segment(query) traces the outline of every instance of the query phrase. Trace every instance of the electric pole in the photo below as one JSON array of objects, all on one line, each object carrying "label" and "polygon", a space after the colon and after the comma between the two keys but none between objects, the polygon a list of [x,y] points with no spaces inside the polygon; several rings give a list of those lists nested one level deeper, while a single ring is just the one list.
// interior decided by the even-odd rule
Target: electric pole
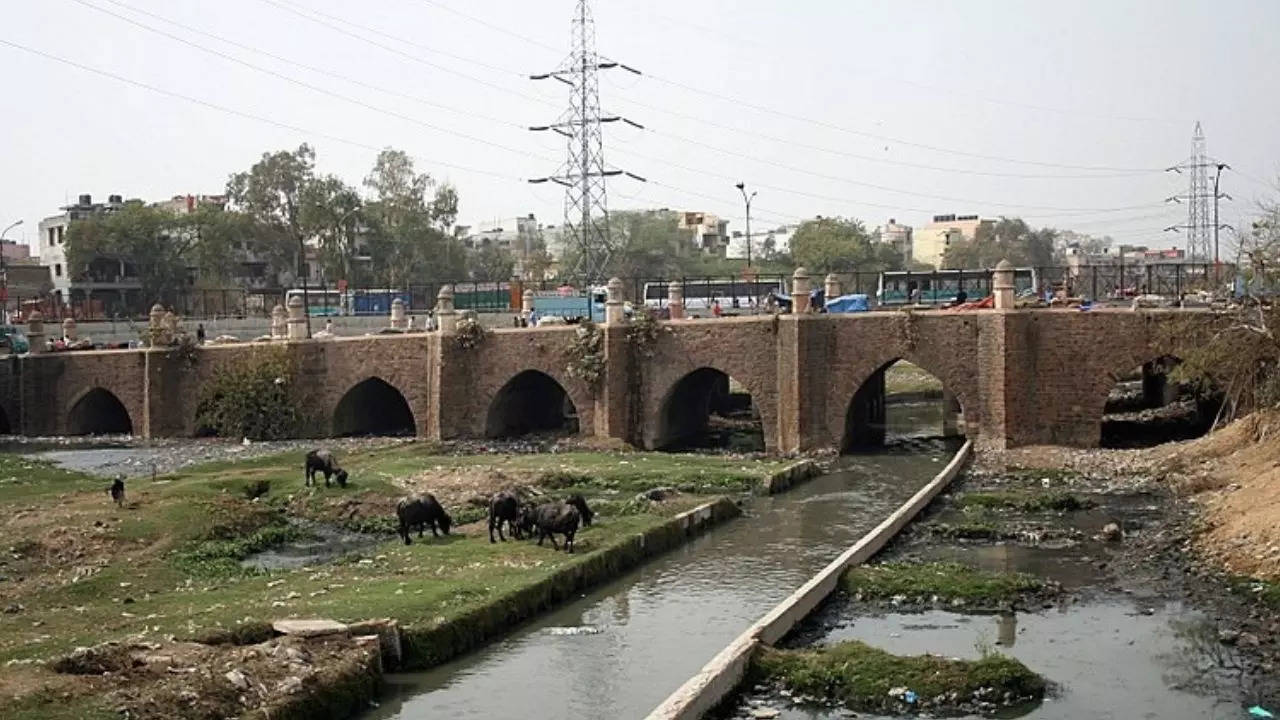
[{"label": "electric pole", "polygon": [[740,190],[743,196],[745,204],[746,246],[747,253],[746,258],[747,260],[746,264],[749,269],[752,265],[752,239],[750,221],[751,202],[758,193],[758,191],[753,191],[748,195],[745,182],[738,182],[735,187]]},{"label": "electric pole", "polygon": [[552,72],[530,76],[535,80],[554,79],[570,87],[570,106],[555,124],[529,127],[533,131],[553,131],[567,138],[567,159],[557,175],[531,179],[531,183],[555,182],[565,188],[563,231],[566,241],[575,244],[579,253],[575,274],[581,274],[588,284],[602,280],[614,249],[611,241],[607,205],[606,178],[622,175],[644,182],[644,178],[624,170],[609,168],[604,160],[602,127],[604,123],[622,122],[643,130],[641,125],[621,116],[602,116],[600,109],[598,71],[617,68],[639,75],[639,70],[599,56],[595,44],[595,23],[586,0],[579,0],[572,23],[570,56],[560,68]]},{"label": "electric pole", "polygon": [[[1201,125],[1198,121],[1194,128],[1192,155],[1180,164],[1170,167],[1166,171],[1182,174],[1185,170],[1189,177],[1188,194],[1168,198],[1167,202],[1186,202],[1188,206],[1187,224],[1167,227],[1166,231],[1188,231],[1187,248],[1188,260],[1208,262],[1211,256],[1215,265],[1219,260],[1218,235],[1218,202],[1222,197],[1231,198],[1219,191],[1219,183],[1222,169],[1230,169],[1228,165],[1212,158],[1207,154],[1205,137]],[[1217,168],[1211,192],[1209,188],[1208,172],[1210,168]],[[1209,204],[1211,197],[1214,205],[1212,219],[1209,212]]]}]

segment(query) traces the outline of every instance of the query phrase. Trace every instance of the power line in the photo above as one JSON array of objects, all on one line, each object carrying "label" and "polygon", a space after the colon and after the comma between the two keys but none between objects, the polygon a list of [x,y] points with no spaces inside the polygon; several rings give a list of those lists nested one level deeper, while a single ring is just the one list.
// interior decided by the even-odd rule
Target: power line
[{"label": "power line", "polygon": [[[647,72],[645,77],[704,96],[712,97],[731,104],[740,109],[744,107],[760,112],[780,116],[788,119],[858,136],[936,152],[972,158],[1025,165],[1075,170],[1107,172],[1155,172],[1163,169],[1151,167],[1122,167],[1079,165],[1028,160],[978,153],[921,143],[851,128],[767,107],[739,98],[728,96],[713,90],[694,86]],[[494,24],[450,7],[449,12],[491,28],[498,28]],[[505,34],[542,47],[550,47],[544,43],[511,30],[498,29]],[[445,7],[439,3],[431,0],[419,0],[434,7]]]},{"label": "power line", "polygon": [[[142,82],[7,40],[0,38],[0,44],[81,70],[136,87],[235,116],[260,122],[293,132],[317,137],[375,152],[382,151],[381,147],[327,133],[308,129],[262,116],[228,107]],[[415,155],[416,159],[428,164],[441,166],[463,171],[520,182],[520,178],[488,170],[450,163]]]},{"label": "power line", "polygon": [[203,30],[127,4],[118,0],[101,0],[135,13],[161,21],[195,34],[213,39],[243,50],[312,72],[323,75],[369,89],[436,108],[444,111],[493,122],[511,128],[523,130],[523,126],[508,120],[450,106],[392,88],[373,84],[354,77],[335,72],[263,50],[254,46]]},{"label": "power line", "polygon": [[410,122],[432,130],[536,159],[545,160],[545,158],[521,149],[514,148],[462,132],[439,126],[388,108],[381,107],[369,103],[249,62],[215,49],[204,46],[173,34],[92,4],[84,0],[70,0],[145,30],[253,70],[285,81],[303,88],[365,108]]}]

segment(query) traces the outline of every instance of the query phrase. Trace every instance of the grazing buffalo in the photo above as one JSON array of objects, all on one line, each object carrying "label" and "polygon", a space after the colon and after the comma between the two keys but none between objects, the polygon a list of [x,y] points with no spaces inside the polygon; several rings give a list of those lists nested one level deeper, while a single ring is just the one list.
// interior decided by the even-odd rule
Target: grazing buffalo
[{"label": "grazing buffalo", "polygon": [[402,498],[397,505],[397,516],[399,523],[399,534],[407,545],[411,544],[410,531],[416,527],[421,538],[426,527],[430,526],[434,537],[438,537],[437,528],[447,536],[451,525],[451,518],[432,494]]},{"label": "grazing buffalo", "polygon": [[584,527],[589,527],[592,523],[594,512],[589,509],[583,496],[579,494],[575,494],[566,499],[565,504],[572,506],[578,510]]},{"label": "grazing buffalo", "polygon": [[336,481],[340,487],[346,487],[348,477],[348,473],[340,467],[330,451],[323,449],[308,451],[305,460],[305,486],[311,486],[314,481],[314,477],[317,472],[322,472],[325,479],[325,486],[329,488],[331,476],[336,476]]},{"label": "grazing buffalo", "polygon": [[506,538],[503,534],[503,523],[507,524],[511,534],[515,539],[522,539],[522,535],[520,519],[520,503],[518,497],[510,491],[502,491],[495,494],[490,500],[488,519],[490,541],[495,543],[493,530],[497,529],[499,539],[505,542]]},{"label": "grazing buffalo", "polygon": [[113,482],[108,491],[110,496],[117,507],[123,507],[125,500],[125,487],[123,475],[118,475]]},{"label": "grazing buffalo", "polygon": [[566,503],[549,503],[540,506],[533,510],[531,516],[532,522],[538,532],[538,546],[542,545],[544,539],[550,538],[554,549],[560,550],[554,535],[558,533],[565,535],[565,546],[566,552],[573,553],[574,537],[578,529],[581,515],[577,507]]}]

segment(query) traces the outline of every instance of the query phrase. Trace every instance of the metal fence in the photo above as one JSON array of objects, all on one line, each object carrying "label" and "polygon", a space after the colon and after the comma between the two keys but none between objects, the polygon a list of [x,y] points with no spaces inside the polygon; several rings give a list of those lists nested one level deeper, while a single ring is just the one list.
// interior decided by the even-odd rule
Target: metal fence
[{"label": "metal fence", "polygon": [[[276,305],[285,305],[291,294],[305,295],[311,315],[367,316],[388,314],[393,300],[400,298],[409,312],[424,313],[435,308],[439,291],[446,285],[453,286],[456,309],[483,312],[512,312],[520,309],[524,291],[570,293],[591,286],[602,292],[602,284],[562,279],[538,281],[483,282],[467,280],[434,280],[395,288],[357,288],[327,284],[291,289],[194,289],[163,293],[159,304],[179,315],[191,319],[268,318]],[[1016,279],[1020,294],[1042,297],[1048,292],[1060,292],[1094,301],[1118,300],[1148,293],[1176,297],[1203,291],[1216,294],[1232,292],[1237,274],[1234,265],[1203,263],[1117,263],[1102,265],[1020,268]],[[633,304],[665,309],[671,281],[680,283],[687,308],[709,310],[718,303],[725,314],[745,314],[762,311],[763,300],[771,293],[790,294],[792,281],[790,274],[743,274],[735,276],[670,277],[638,277],[623,280],[623,298]],[[990,295],[993,269],[950,271],[838,273],[842,294],[866,294],[872,306],[899,304],[894,292],[881,292],[883,287],[929,290],[915,295],[935,302],[962,289],[970,300]],[[23,323],[33,310],[40,310],[50,322],[72,317],[81,320],[145,320],[153,303],[143,302],[136,290],[128,301],[112,292],[60,304],[52,295],[10,296],[4,306],[10,321]],[[822,290],[824,277],[816,273],[811,279],[811,288]]]}]

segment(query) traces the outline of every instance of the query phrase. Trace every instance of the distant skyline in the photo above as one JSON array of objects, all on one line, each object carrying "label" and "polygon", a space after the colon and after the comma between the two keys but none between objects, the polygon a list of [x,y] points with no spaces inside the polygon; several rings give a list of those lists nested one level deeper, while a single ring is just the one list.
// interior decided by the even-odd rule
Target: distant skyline
[{"label": "distant skyline", "polygon": [[[893,219],[919,228],[935,214],[1018,215],[1028,222],[1112,237],[1119,243],[1183,247],[1185,236],[1161,231],[1185,220],[1186,207],[1163,202],[1186,191],[1186,177],[1162,171],[1190,155],[1193,124],[1203,122],[1210,154],[1235,169],[1223,175],[1222,221],[1240,224],[1261,197],[1278,197],[1280,95],[1272,78],[1280,53],[1270,30],[1280,26],[1280,3],[1264,0],[1043,3],[985,0],[958,2],[772,2],[599,0],[593,4],[601,54],[644,70],[645,77],[606,72],[601,81],[601,106],[647,126],[643,132],[616,124],[606,128],[606,160],[650,180],[611,182],[610,209],[663,207],[716,213],[743,229],[738,180],[760,192],[752,207],[753,231],[820,215],[851,215],[874,227]],[[160,200],[178,194],[220,194],[229,175],[248,168],[264,152],[314,145],[318,169],[359,187],[381,147],[410,152],[421,171],[458,186],[461,223],[471,225],[535,213],[543,223],[560,223],[563,200],[553,187],[523,181],[555,172],[564,154],[557,136],[525,128],[554,121],[567,103],[560,83],[529,81],[527,75],[555,68],[567,53],[572,0],[369,0],[354,6],[337,0],[227,0],[218,4],[148,0],[49,0],[7,6],[0,47],[7,79],[0,122],[0,226],[26,221],[6,237],[34,244],[38,221],[82,193]],[[86,67],[191,98],[185,100],[94,74]],[[15,48],[14,43],[81,66]]]}]

